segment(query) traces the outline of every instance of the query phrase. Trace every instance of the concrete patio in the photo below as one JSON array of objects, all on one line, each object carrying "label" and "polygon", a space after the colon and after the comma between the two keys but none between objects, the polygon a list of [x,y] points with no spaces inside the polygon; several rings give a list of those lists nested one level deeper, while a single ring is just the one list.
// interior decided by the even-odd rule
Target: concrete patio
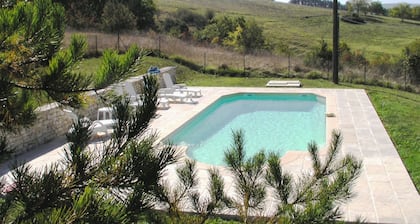
[{"label": "concrete patio", "polygon": [[[169,110],[158,110],[158,116],[151,123],[151,128],[158,131],[161,137],[165,137],[217,99],[223,95],[241,92],[268,92],[291,93],[313,93],[326,97],[327,113],[333,113],[336,117],[327,117],[327,137],[333,128],[341,130],[344,138],[342,150],[343,154],[350,153],[363,161],[363,171],[354,188],[356,195],[350,202],[343,206],[346,221],[352,221],[361,216],[365,221],[373,223],[420,223],[420,197],[407,172],[394,146],[382,124],[367,95],[364,90],[352,89],[318,89],[296,88],[235,88],[213,87],[200,87],[203,96],[195,99],[199,102],[195,104],[171,104]],[[26,153],[18,157],[18,159],[28,161],[35,168],[40,168],[49,163],[60,160],[63,155],[62,151],[65,146],[64,138],[60,138]],[[305,153],[290,152],[281,159],[285,169],[297,175],[311,167],[309,156]],[[8,162],[0,165],[0,176],[7,176],[9,171]],[[204,164],[198,164],[203,181],[206,177],[205,171],[211,166]],[[265,214],[271,213],[274,208],[272,202],[267,201]],[[227,192],[232,189],[231,180],[228,173],[223,174],[227,179]],[[101,142],[94,142],[92,147],[100,147]],[[226,168],[221,168],[222,172],[227,172]]]}]

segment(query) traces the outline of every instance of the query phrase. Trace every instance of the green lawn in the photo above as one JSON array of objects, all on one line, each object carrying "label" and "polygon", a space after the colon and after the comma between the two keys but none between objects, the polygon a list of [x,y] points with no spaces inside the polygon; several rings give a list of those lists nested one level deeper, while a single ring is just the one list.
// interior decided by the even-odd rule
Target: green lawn
[{"label": "green lawn", "polygon": [[[420,94],[409,93],[402,91],[372,86],[348,84],[346,83],[336,85],[329,81],[323,80],[300,79],[304,86],[308,88],[358,88],[366,90],[370,98],[386,129],[394,143],[410,175],[418,190],[420,191],[420,108]],[[142,64],[135,74],[144,74],[151,65],[155,65],[159,67],[170,66],[177,66],[178,81],[193,86],[234,86],[263,87],[270,78],[249,78],[225,77],[203,74],[189,69],[172,61],[153,57],[145,57]],[[94,73],[94,69],[99,67],[99,59],[89,59],[83,61],[80,65],[79,71],[85,74],[90,74]]]}]

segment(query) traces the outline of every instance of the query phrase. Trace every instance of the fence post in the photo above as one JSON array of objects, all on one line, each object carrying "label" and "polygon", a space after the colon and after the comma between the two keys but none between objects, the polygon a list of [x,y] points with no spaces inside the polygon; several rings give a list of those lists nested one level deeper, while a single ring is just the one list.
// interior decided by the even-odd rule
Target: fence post
[{"label": "fence post", "polygon": [[95,53],[97,57],[99,55],[98,48],[98,38],[96,34],[95,37]]},{"label": "fence post", "polygon": [[367,61],[365,61],[364,64],[364,83],[366,84],[367,69]]},{"label": "fence post", "polygon": [[205,70],[206,66],[206,61],[207,59],[206,52],[204,52],[203,59],[203,70]]},{"label": "fence post", "polygon": [[117,32],[117,52],[120,53],[119,44],[120,46],[120,34],[121,33]]},{"label": "fence post", "polygon": [[159,34],[158,39],[158,56],[161,57],[161,37]]},{"label": "fence post", "polygon": [[243,59],[243,70],[245,73],[246,69],[246,55],[244,52]]}]

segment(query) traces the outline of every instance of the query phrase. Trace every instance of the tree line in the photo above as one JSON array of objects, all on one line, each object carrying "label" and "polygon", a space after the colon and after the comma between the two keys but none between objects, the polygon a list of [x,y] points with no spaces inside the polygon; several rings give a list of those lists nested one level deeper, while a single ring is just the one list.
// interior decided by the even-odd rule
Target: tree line
[{"label": "tree line", "polygon": [[[340,11],[341,10],[346,10],[350,13],[356,13],[359,17],[362,12],[366,16],[368,13],[376,15],[381,15],[395,17],[403,19],[410,19],[420,21],[420,6],[413,6],[413,7],[406,3],[402,3],[390,9],[385,8],[380,1],[356,0],[351,0],[347,1],[345,5],[343,5],[338,1]],[[325,8],[332,8],[333,1],[325,0],[290,0],[289,3],[293,4]]]},{"label": "tree line", "polygon": [[346,3],[346,8],[349,13],[355,13],[358,17],[362,14],[366,16],[368,14],[388,16],[400,18],[403,22],[405,19],[420,20],[420,6],[416,6],[412,7],[408,4],[404,3],[399,4],[393,8],[389,9],[384,8],[380,1],[376,1],[370,2],[366,0],[352,0]]},{"label": "tree line", "polygon": [[123,8],[125,14],[117,14],[122,12],[120,11],[114,15],[123,18],[129,18],[134,21],[136,29],[141,30],[151,28],[154,26],[154,16],[157,10],[155,3],[151,0],[54,0],[54,2],[60,3],[64,7],[68,26],[80,29],[81,28],[100,28],[104,25],[102,21],[108,17],[109,15],[105,13],[106,6],[117,9]]},{"label": "tree line", "polygon": [[[332,8],[333,6],[333,1],[327,0],[290,0],[289,3],[294,4],[308,6],[324,8]],[[345,9],[345,5],[342,5],[339,1],[338,4],[338,8],[341,10]]]}]

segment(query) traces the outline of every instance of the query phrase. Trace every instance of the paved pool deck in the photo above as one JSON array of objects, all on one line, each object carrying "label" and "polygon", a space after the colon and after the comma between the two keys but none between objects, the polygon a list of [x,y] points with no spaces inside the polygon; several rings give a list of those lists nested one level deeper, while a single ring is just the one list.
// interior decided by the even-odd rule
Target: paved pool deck
[{"label": "paved pool deck", "polygon": [[[342,206],[345,221],[353,221],[360,217],[370,223],[420,223],[420,197],[405,168],[391,140],[364,90],[354,89],[321,89],[299,88],[239,88],[217,87],[193,87],[201,89],[203,96],[195,99],[197,104],[170,104],[169,110],[158,110],[158,116],[151,123],[151,128],[159,133],[162,138],[168,135],[209,105],[223,95],[237,93],[263,92],[278,93],[314,93],[326,97],[327,113],[333,113],[335,117],[327,117],[327,139],[332,129],[339,129],[343,135],[342,155],[350,153],[356,157],[363,160],[363,167],[362,172],[354,187],[355,197],[349,202]],[[60,138],[26,153],[18,157],[18,159],[28,161],[35,168],[40,168],[45,165],[63,158],[64,138]],[[296,175],[306,171],[311,167],[310,158],[307,153],[297,152],[291,152],[282,157],[282,165],[288,171]],[[226,168],[219,167],[226,181],[226,190],[228,194],[233,191],[232,176]],[[207,170],[210,166],[198,163],[200,182],[204,188],[207,181]],[[273,214],[275,207],[274,200],[269,197],[266,202],[266,209],[260,214],[265,215]],[[9,171],[8,164],[3,162],[0,166],[0,176],[7,176]],[[175,181],[173,173],[175,169],[169,169],[166,177],[169,182]],[[91,147],[101,147],[101,142],[92,142]],[[325,149],[321,151],[321,155],[325,155]],[[393,106],[385,103],[382,106]]]}]

